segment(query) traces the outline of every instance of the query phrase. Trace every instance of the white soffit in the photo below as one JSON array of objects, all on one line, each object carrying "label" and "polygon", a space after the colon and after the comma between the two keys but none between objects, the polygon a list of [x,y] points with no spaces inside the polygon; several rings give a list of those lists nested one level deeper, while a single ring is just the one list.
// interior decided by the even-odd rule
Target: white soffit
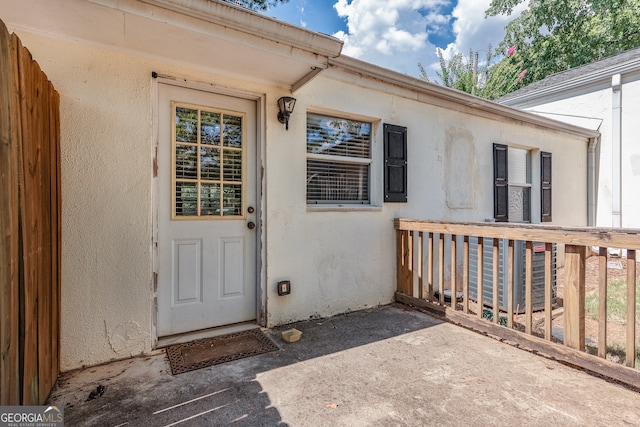
[{"label": "white soffit", "polygon": [[36,33],[84,42],[153,58],[158,58],[203,69],[212,69],[219,73],[289,88],[297,87],[314,70],[327,68],[328,58],[339,56],[343,43],[332,37],[303,29],[224,2],[205,0],[0,0],[0,17],[8,26]]}]

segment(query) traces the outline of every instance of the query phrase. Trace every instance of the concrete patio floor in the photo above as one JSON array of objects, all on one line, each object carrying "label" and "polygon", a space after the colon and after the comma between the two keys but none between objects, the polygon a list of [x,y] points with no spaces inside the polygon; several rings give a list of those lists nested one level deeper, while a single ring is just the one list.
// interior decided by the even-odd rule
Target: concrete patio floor
[{"label": "concrete patio floor", "polygon": [[[640,394],[583,372],[401,306],[385,306],[326,319],[305,321],[293,325],[304,333],[300,341],[289,344],[281,341],[280,332],[291,325],[266,331],[281,350],[183,374],[172,376],[164,353],[122,361],[63,374],[48,403],[65,406],[65,426],[208,426],[227,425],[250,426],[456,426],[460,425],[491,426],[519,425],[524,426],[619,426],[640,425]],[[104,395],[86,402],[89,395],[99,385],[105,385]]]}]

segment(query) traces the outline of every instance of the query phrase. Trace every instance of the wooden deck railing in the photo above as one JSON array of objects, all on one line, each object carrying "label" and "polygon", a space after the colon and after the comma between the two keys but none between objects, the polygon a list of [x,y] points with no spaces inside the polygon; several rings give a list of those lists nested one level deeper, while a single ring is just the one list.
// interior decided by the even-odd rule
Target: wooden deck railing
[{"label": "wooden deck railing", "polygon": [[[397,241],[397,285],[396,300],[434,311],[458,323],[520,343],[526,343],[529,348],[640,387],[640,371],[633,369],[636,364],[636,324],[638,320],[636,309],[636,252],[640,247],[640,230],[561,227],[523,224],[443,222],[396,219]],[[626,314],[624,364],[627,368],[607,360],[607,335],[608,248],[622,249],[627,258],[626,289]],[[597,340],[597,356],[585,353],[585,263],[588,249],[598,248],[597,336],[589,339],[590,344]],[[544,252],[544,281],[543,304],[533,305],[533,253]],[[524,307],[514,306],[514,295],[519,289],[514,285],[515,245],[524,250]],[[564,267],[555,271],[555,247],[564,246]],[[554,301],[555,281],[563,284],[561,305]],[[558,311],[564,318],[564,323],[552,327]],[[491,268],[492,278],[488,281],[483,268]],[[507,305],[500,303],[501,293],[506,292]],[[542,330],[534,332],[534,315],[538,326],[543,326]],[[487,293],[492,294],[489,301],[484,297]]]}]

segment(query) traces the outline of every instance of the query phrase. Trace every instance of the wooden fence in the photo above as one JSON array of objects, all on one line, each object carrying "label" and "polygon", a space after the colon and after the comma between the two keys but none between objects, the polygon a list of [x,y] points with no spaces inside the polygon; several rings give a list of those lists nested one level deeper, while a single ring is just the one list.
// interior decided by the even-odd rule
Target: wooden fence
[{"label": "wooden fence", "polygon": [[[517,344],[529,349],[633,385],[640,388],[640,371],[635,369],[637,353],[636,328],[638,321],[636,304],[637,296],[636,251],[640,249],[640,230],[560,227],[522,224],[486,223],[461,223],[396,219],[397,241],[397,301],[427,309],[460,324]],[[608,248],[624,249],[626,253],[626,280],[623,299],[625,300],[622,326],[624,366],[608,360],[608,297]],[[596,343],[592,354],[585,353],[585,265],[587,248],[597,247],[597,285],[591,296],[597,296],[596,331],[589,338],[590,345]],[[521,250],[524,260],[519,285],[524,293],[525,303],[520,307],[514,307],[514,295],[517,291],[514,279],[516,243]],[[542,264],[538,265],[538,294],[542,302],[534,309],[534,265],[533,260],[534,252],[544,256]],[[563,275],[558,274],[553,264],[554,246],[563,245],[565,249]],[[563,303],[554,305],[555,280],[563,282]],[[541,331],[534,331],[534,310],[536,315]],[[554,309],[563,319],[554,326]],[[520,317],[519,323],[514,320],[514,316]],[[507,304],[501,299],[506,296]]]},{"label": "wooden fence", "polygon": [[60,252],[61,216],[59,112],[59,96],[45,75],[15,34],[10,36],[4,24],[0,20],[0,405],[41,405],[47,399],[59,372],[60,288]]}]

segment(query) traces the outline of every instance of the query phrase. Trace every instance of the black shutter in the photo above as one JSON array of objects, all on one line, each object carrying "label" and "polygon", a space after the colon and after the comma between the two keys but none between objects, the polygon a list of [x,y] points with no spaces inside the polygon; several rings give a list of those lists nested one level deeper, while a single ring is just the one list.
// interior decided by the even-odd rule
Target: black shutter
[{"label": "black shutter", "polygon": [[509,195],[508,188],[508,146],[506,145],[493,143],[493,150],[494,184],[494,218],[496,222],[508,222],[508,216],[509,210],[508,199]]},{"label": "black shutter", "polygon": [[384,202],[407,202],[407,128],[388,124],[384,124]]},{"label": "black shutter", "polygon": [[547,152],[540,152],[541,166],[541,222],[552,222],[552,154]]}]

